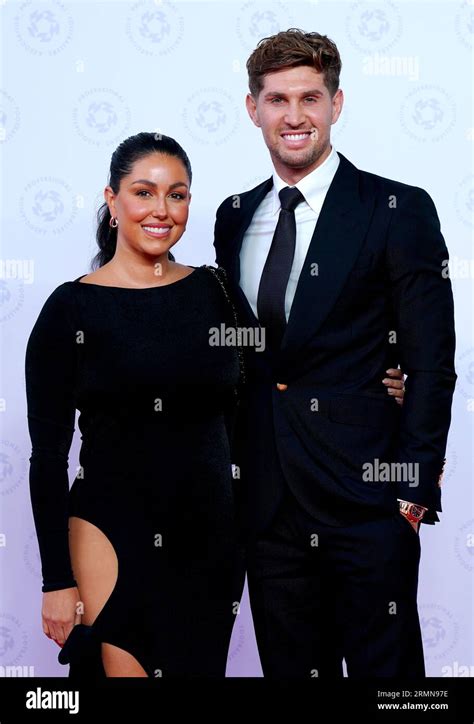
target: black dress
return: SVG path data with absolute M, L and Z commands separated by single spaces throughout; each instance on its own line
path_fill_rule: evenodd
M 29 338 L 26 354 L 26 385 L 32 453 L 30 460 L 30 491 L 42 562 L 43 592 L 75 586 L 68 545 L 68 516 L 78 516 L 97 526 L 113 545 L 118 559 L 118 578 L 114 589 L 92 626 L 75 626 L 58 658 L 71 664 L 70 675 L 103 676 L 99 642 L 109 642 L 131 653 L 151 677 L 224 676 L 228 646 L 243 584 L 243 570 L 234 511 L 229 433 L 235 410 L 239 363 L 236 347 L 210 344 L 211 329 L 233 324 L 233 311 L 217 279 L 205 265 L 173 284 L 142 289 L 114 287 L 71 281 L 59 285 L 46 301 Z M 67 472 L 76 408 L 81 436 L 80 465 L 70 491 Z

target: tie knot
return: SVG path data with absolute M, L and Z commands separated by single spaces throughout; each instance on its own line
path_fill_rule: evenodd
M 302 193 L 295 187 L 288 187 L 288 186 L 279 191 L 279 196 L 281 204 L 281 208 L 289 211 L 293 211 L 300 202 L 304 201 L 304 197 Z

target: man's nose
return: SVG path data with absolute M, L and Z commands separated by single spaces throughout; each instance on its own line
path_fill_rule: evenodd
M 285 116 L 285 122 L 289 125 L 294 126 L 292 127 L 301 125 L 304 121 L 304 115 L 303 110 L 298 103 L 290 103 Z

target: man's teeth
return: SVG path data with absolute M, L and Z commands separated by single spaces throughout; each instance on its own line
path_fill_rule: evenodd
M 301 140 L 305 139 L 308 135 L 311 135 L 308 133 L 303 133 L 299 134 L 283 134 L 284 139 L 295 140 Z
M 142 228 L 148 232 L 158 235 L 163 235 L 167 233 L 170 229 L 172 227 L 162 227 L 156 228 L 158 227 L 151 227 L 145 226 Z

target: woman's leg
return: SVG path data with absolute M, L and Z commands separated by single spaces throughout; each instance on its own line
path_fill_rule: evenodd
M 113 546 L 105 534 L 97 527 L 91 523 L 79 517 L 73 516 L 69 520 L 69 540 L 72 564 L 75 577 L 84 607 L 82 622 L 86 625 L 92 625 L 109 598 L 116 584 L 118 573 L 118 559 Z M 126 651 L 112 644 L 103 642 L 101 646 L 103 664 L 107 677 L 148 677 L 147 673 L 139 663 L 135 657 Z

